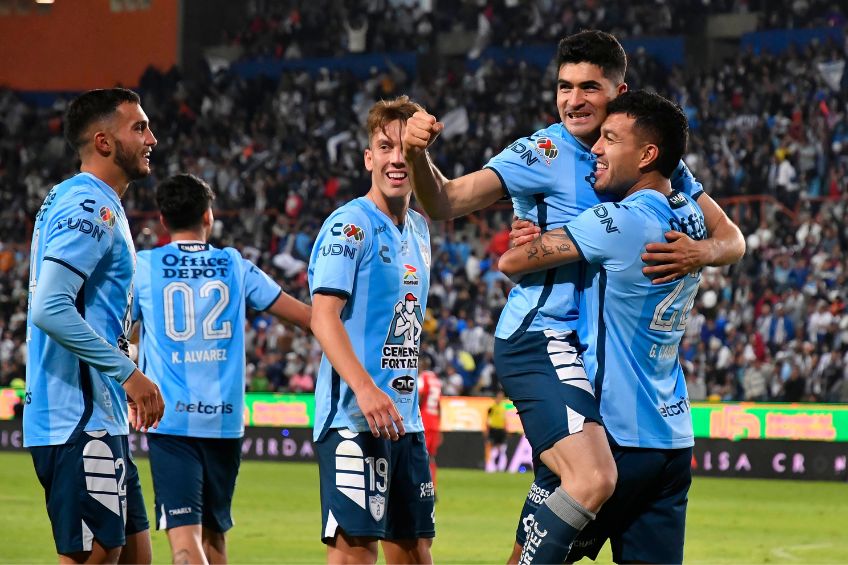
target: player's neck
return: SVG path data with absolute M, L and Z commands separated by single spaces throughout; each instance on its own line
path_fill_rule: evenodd
M 122 198 L 128 187 L 130 182 L 123 170 L 115 167 L 108 163 L 89 162 L 83 161 L 80 168 L 80 172 L 88 173 L 96 177 L 103 182 L 108 185 L 115 191 L 119 198 Z
M 670 180 L 662 175 L 657 171 L 652 171 L 641 176 L 637 182 L 624 194 L 625 198 L 641 190 L 655 190 L 666 196 L 671 194 L 672 190 Z
M 387 198 L 375 187 L 373 187 L 366 195 L 377 207 L 382 212 L 391 219 L 390 220 L 398 227 L 404 223 L 411 199 L 411 194 L 402 197 L 394 198 Z
M 170 232 L 172 242 L 178 241 L 185 242 L 196 242 L 207 243 L 207 237 L 205 231 L 189 230 L 181 230 L 179 231 L 174 231 Z

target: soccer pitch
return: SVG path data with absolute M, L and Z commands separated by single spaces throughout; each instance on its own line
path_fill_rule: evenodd
M 696 478 L 691 491 L 687 529 L 686 562 L 694 563 L 848 563 L 848 484 L 832 483 Z M 320 525 L 317 465 L 247 461 L 243 462 L 234 503 L 235 527 L 228 536 L 230 562 L 237 563 L 323 563 L 325 549 L 318 539 Z M 481 471 L 442 469 L 439 473 L 439 501 L 436 508 L 437 536 L 432 550 L 436 563 L 504 563 L 511 549 L 518 514 L 530 481 L 530 475 L 485 474 Z M 0 453 L 0 563 L 56 563 L 56 558 L 42 493 L 27 453 Z M 153 531 L 154 563 L 171 562 L 165 534 Z M 153 496 L 147 460 L 141 459 L 139 465 L 149 513 L 152 521 Z M 611 556 L 606 547 L 598 562 L 609 563 Z

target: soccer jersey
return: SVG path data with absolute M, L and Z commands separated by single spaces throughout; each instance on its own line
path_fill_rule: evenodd
M 31 250 L 29 313 L 27 324 L 27 373 L 24 418 L 24 442 L 27 447 L 64 444 L 74 440 L 84 431 L 106 430 L 110 435 L 127 435 L 126 394 L 120 385 L 131 375 L 136 366 L 116 347 L 128 334 L 135 252 L 123 206 L 114 190 L 91 174 L 83 173 L 54 186 L 36 215 Z M 79 288 L 73 300 L 80 317 L 61 319 L 62 290 Z M 46 313 L 53 325 L 51 335 L 33 323 L 33 307 Z
M 693 199 L 677 191 L 667 196 L 650 189 L 636 192 L 620 202 L 597 205 L 566 225 L 566 230 L 589 265 L 586 277 L 592 282 L 585 295 L 581 341 L 589 346 L 583 359 L 593 385 L 607 431 L 620 446 L 650 448 L 684 448 L 694 445 L 692 423 L 684 375 L 678 357 L 678 347 L 685 329 L 686 319 L 694 301 L 701 275 L 697 273 L 657 286 L 642 274 L 643 263 L 641 255 L 647 243 L 659 241 L 668 230 L 682 231 L 697 241 L 707 237 L 702 211 Z
M 489 161 L 486 166 L 497 174 L 512 200 L 514 211 L 519 218 L 533 221 L 544 231 L 559 228 L 585 210 L 601 202 L 605 198 L 594 191 L 595 159 L 589 148 L 574 137 L 562 123 L 557 123 L 528 136 L 517 140 Z M 576 297 L 581 280 L 583 267 L 579 264 L 570 264 L 546 271 L 527 274 L 511 291 L 496 330 L 496 337 L 503 339 L 515 338 L 525 331 L 540 331 L 548 329 L 560 331 L 576 330 L 579 313 Z M 696 198 L 703 192 L 682 161 L 672 176 L 673 187 Z
M 263 311 L 272 305 L 282 292 L 280 286 L 233 248 L 218 249 L 203 242 L 173 242 L 159 248 L 139 253 L 133 318 L 142 320 L 139 353 L 139 368 L 160 386 L 165 403 L 165 414 L 157 429 L 150 432 L 205 438 L 237 438 L 243 435 L 245 355 L 244 332 L 246 306 Z
M 420 373 L 419 378 L 419 397 L 421 404 L 420 409 L 424 426 L 427 432 L 439 431 L 440 427 L 440 403 L 442 388 L 442 383 L 438 376 L 432 371 L 427 370 Z
M 415 211 L 409 209 L 403 226 L 398 227 L 367 197 L 354 200 L 335 211 L 323 224 L 312 251 L 308 273 L 311 292 L 340 295 L 347 299 L 341 318 L 357 357 L 378 387 L 392 398 L 403 420 L 406 432 L 422 432 L 423 428 L 418 404 L 417 381 L 420 340 L 429 287 L 430 249 L 429 231 L 425 219 Z M 342 428 L 364 433 L 370 429 L 352 391 L 331 365 L 325 354 L 320 365 L 316 386 L 316 413 L 314 435 L 316 440 L 322 439 L 329 429 Z

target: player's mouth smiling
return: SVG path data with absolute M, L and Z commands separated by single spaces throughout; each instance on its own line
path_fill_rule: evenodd
M 387 171 L 386 175 L 393 187 L 394 186 L 400 186 L 406 181 L 408 177 L 408 173 L 405 171 Z
M 596 160 L 596 165 L 595 176 L 596 180 L 602 176 L 608 171 L 609 167 L 609 163 L 600 160 Z
M 591 113 L 587 112 L 579 112 L 573 111 L 566 113 L 567 118 L 571 121 L 583 122 L 588 120 L 592 115 Z

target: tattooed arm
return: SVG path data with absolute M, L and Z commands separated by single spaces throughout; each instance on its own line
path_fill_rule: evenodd
M 526 273 L 545 270 L 568 263 L 579 261 L 582 257 L 578 248 L 563 228 L 559 228 L 542 234 L 530 242 L 509 250 L 500 259 L 498 263 L 499 270 L 512 279 L 516 280 Z

